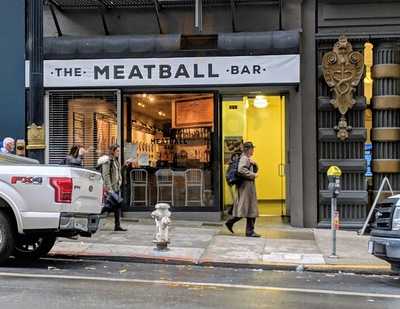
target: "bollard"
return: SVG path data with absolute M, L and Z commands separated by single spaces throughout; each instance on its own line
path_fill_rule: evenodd
M 159 203 L 155 205 L 156 210 L 151 213 L 152 218 L 155 220 L 156 226 L 156 232 L 155 237 L 153 241 L 156 245 L 156 250 L 168 250 L 168 244 L 170 243 L 169 238 L 169 225 L 171 222 L 170 218 L 171 212 L 169 211 L 170 207 L 167 203 Z
M 341 186 L 340 181 L 341 171 L 339 167 L 335 166 L 331 166 L 328 170 L 327 173 L 329 181 L 329 190 L 331 194 L 331 220 L 332 242 L 332 253 L 329 258 L 337 258 L 336 249 L 336 232 L 339 228 L 339 213 L 337 210 L 337 197 L 340 193 Z

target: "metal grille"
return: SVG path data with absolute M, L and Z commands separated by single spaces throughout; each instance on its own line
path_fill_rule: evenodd
M 373 223 L 373 227 L 379 229 L 387 230 L 391 230 L 392 226 L 392 218 L 393 210 L 397 201 L 399 200 L 395 199 L 391 199 L 391 201 L 386 200 L 386 201 L 381 203 L 376 206 L 375 214 L 380 214 L 377 216 L 375 216 L 375 220 Z
M 340 221 L 345 225 L 343 226 L 355 227 L 359 226 L 365 219 L 367 215 L 367 207 L 363 204 L 341 204 L 337 206 L 340 216 Z M 320 205 L 320 212 L 319 217 L 321 226 L 325 226 L 329 225 L 331 216 L 330 209 L 330 205 L 326 205 L 322 204 L 324 205 Z
M 393 189 L 394 190 L 398 190 L 394 188 L 400 188 L 400 173 L 374 173 L 373 178 L 373 189 L 376 191 L 380 190 L 379 189 L 379 187 L 385 177 L 387 177 Z
M 52 0 L 47 2 L 53 3 L 63 9 L 93 9 L 106 8 L 110 9 L 115 8 L 132 8 L 136 9 L 147 8 L 154 8 L 154 0 Z M 159 5 L 164 8 L 185 7 L 195 7 L 195 0 L 158 0 Z M 236 5 L 261 5 L 276 6 L 280 4 L 280 0 L 264 1 L 266 0 L 234 0 Z M 231 0 L 203 0 L 203 4 L 205 7 L 210 6 L 226 6 L 231 5 Z
M 337 125 L 338 121 L 339 121 L 340 117 L 339 113 L 335 113 L 331 111 L 319 111 L 318 123 L 320 128 L 332 128 Z M 356 110 L 352 110 L 347 113 L 347 118 L 348 122 L 352 124 L 353 127 L 364 127 L 365 115 L 364 111 Z
M 397 78 L 383 76 L 391 76 L 386 73 L 378 78 L 374 78 L 373 85 L 373 99 L 374 103 L 373 108 L 373 128 L 388 128 L 389 130 L 400 129 L 400 109 L 394 109 L 391 105 L 376 106 L 374 101 L 392 99 L 400 100 L 400 76 Z M 400 178 L 399 171 L 395 170 L 389 170 L 383 164 L 387 164 L 387 160 L 393 160 L 388 162 L 394 163 L 400 159 L 400 140 L 389 140 L 374 138 L 372 156 L 374 162 L 373 187 L 374 193 L 376 193 L 384 177 L 388 177 L 394 191 L 400 191 Z M 382 42 L 375 45 L 374 50 L 374 66 L 396 64 L 400 64 L 400 48 L 398 43 L 394 42 Z
M 398 142 L 374 142 L 373 149 L 372 153 L 374 158 L 385 159 L 396 159 L 399 157 L 400 145 Z
M 342 191 L 346 193 L 338 198 L 338 209 L 340 213 L 341 225 L 345 227 L 354 228 L 361 226 L 363 221 L 367 215 L 367 200 L 365 197 L 367 193 L 367 184 L 365 173 L 364 166 L 359 164 L 359 160 L 364 158 L 364 146 L 365 140 L 351 136 L 347 141 L 333 140 L 329 137 L 321 134 L 318 138 L 318 157 L 320 166 L 318 179 L 319 185 L 319 194 L 318 225 L 322 227 L 328 227 L 330 218 L 330 206 L 325 198 L 328 190 L 328 180 L 326 174 L 327 160 L 334 160 L 335 164 L 342 168 L 343 173 L 341 179 Z M 332 93 L 323 78 L 321 69 L 320 68 L 318 91 L 318 127 L 325 130 L 328 129 L 333 131 L 338 122 L 340 115 L 338 111 L 333 109 L 333 107 L 326 103 L 330 100 Z M 348 123 L 354 129 L 361 129 L 365 128 L 365 99 L 363 96 L 363 85 L 361 81 L 354 94 L 357 104 L 346 115 Z M 318 58 L 319 64 L 321 64 L 323 55 L 330 50 L 336 41 L 329 41 L 319 42 L 318 51 Z M 362 51 L 364 45 L 352 42 L 354 50 Z
M 345 173 L 341 178 L 341 189 L 344 190 L 353 190 L 360 191 L 365 190 L 366 184 L 366 179 L 364 175 L 359 173 Z M 319 176 L 319 189 L 327 191 L 329 182 L 326 173 L 320 173 Z
M 374 112 L 373 125 L 375 128 L 392 127 L 400 127 L 400 110 L 375 110 Z
M 117 142 L 117 93 L 113 91 L 95 91 L 91 92 L 75 91 L 57 91 L 49 93 L 49 156 L 48 160 L 50 164 L 59 164 L 68 153 L 70 147 L 74 144 L 81 144 L 87 151 L 83 161 L 86 168 L 95 168 L 98 157 L 106 153 L 109 145 Z
M 362 159 L 364 156 L 364 142 L 342 142 L 319 142 L 319 155 L 320 159 Z

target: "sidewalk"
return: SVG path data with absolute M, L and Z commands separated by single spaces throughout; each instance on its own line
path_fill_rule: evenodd
M 339 231 L 337 246 L 338 259 L 329 258 L 331 246 L 330 230 L 293 228 L 272 217 L 263 217 L 256 223 L 257 232 L 261 234 L 262 238 L 248 238 L 243 236 L 245 221 L 239 222 L 234 228 L 236 232 L 234 236 L 223 226 L 223 222 L 210 224 L 200 222 L 184 221 L 174 221 L 170 229 L 171 243 L 168 251 L 156 251 L 152 242 L 155 230 L 154 222 L 150 220 L 142 220 L 138 222 L 124 221 L 123 225 L 128 228 L 128 232 L 114 232 L 111 218 L 102 221 L 100 230 L 91 238 L 80 238 L 79 240 L 59 239 L 49 255 L 83 258 L 92 258 L 129 261 L 200 265 L 209 266 L 241 267 L 271 269 L 294 270 L 299 266 L 305 270 L 324 271 L 341 271 L 363 273 L 390 273 L 389 264 L 374 257 L 367 252 L 368 236 L 359 237 L 355 232 Z

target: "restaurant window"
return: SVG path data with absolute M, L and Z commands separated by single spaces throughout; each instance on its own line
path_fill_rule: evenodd
M 86 151 L 83 161 L 84 167 L 91 169 L 95 168 L 98 158 L 102 155 L 108 153 L 108 149 L 111 144 L 116 144 L 118 139 L 117 110 L 117 96 L 116 92 L 83 92 L 61 91 L 59 92 L 50 92 L 49 97 L 49 147 L 48 160 L 50 164 L 59 164 L 67 154 L 72 145 L 77 144 L 83 146 Z
M 215 178 L 212 172 L 212 153 L 214 129 L 214 99 L 212 94 L 126 94 L 124 98 L 124 150 L 123 154 L 125 166 L 124 178 L 125 198 L 129 203 L 130 209 L 148 207 L 153 208 L 155 204 L 164 202 L 176 207 L 212 207 L 214 198 L 213 189 Z

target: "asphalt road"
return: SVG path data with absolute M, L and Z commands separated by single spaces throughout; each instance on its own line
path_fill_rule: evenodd
M 82 260 L 65 260 L 45 259 L 32 264 L 22 264 L 12 261 L 0 269 L 0 308 L 14 309 L 58 308 L 62 309 L 89 308 L 255 308 L 327 309 L 334 308 L 386 308 L 395 309 L 400 308 L 400 278 L 395 276 L 370 276 L 345 273 L 340 274 L 251 270 L 252 269 L 237 269 L 113 262 Z

